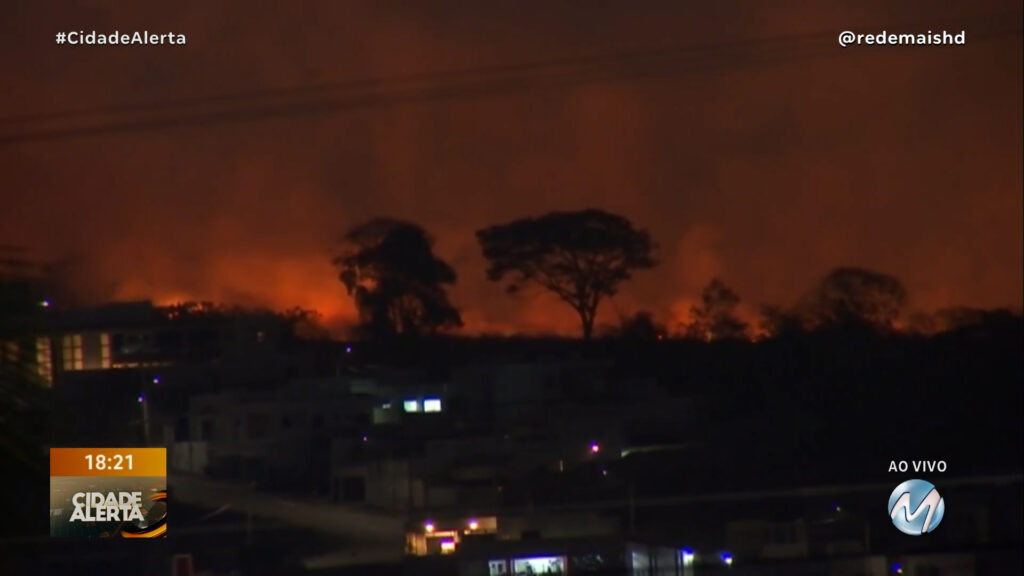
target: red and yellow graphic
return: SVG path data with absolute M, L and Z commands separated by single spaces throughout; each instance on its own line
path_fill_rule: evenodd
M 153 538 L 165 536 L 167 531 L 166 518 L 166 506 L 164 506 L 164 511 L 161 517 L 155 523 L 150 525 L 146 528 L 137 528 L 133 526 L 129 526 L 122 529 L 121 536 L 125 538 Z M 149 498 L 153 502 L 162 502 L 166 503 L 167 497 L 166 491 L 162 491 L 156 493 Z
M 73 476 L 77 477 L 92 476 L 112 477 L 116 476 L 131 477 L 166 477 L 166 464 L 167 460 L 165 448 L 51 448 L 50 453 L 50 476 Z
M 55 448 L 51 450 L 50 475 L 50 510 L 51 536 L 65 538 L 156 538 L 165 536 L 167 531 L 166 449 L 162 448 Z

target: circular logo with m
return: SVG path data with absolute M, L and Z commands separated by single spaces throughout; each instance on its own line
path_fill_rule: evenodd
M 943 517 L 945 508 L 943 499 L 932 483 L 918 479 L 912 479 L 899 484 L 890 495 L 888 508 L 891 519 L 896 528 L 907 535 L 919 535 L 931 532 L 939 525 Z

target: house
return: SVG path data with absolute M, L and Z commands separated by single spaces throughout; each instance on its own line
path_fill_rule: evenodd
M 219 477 L 242 479 L 270 486 L 314 488 L 326 492 L 329 482 L 331 439 L 337 437 L 351 438 L 364 434 L 369 427 L 373 408 L 381 400 L 377 397 L 354 391 L 345 378 L 295 379 L 283 388 L 258 390 L 232 389 L 214 394 L 193 396 L 187 415 L 186 435 L 178 437 L 171 447 L 171 463 L 186 471 Z
M 145 301 L 112 303 L 90 308 L 60 309 L 48 306 L 41 314 L 41 328 L 32 341 L 34 365 L 41 382 L 56 389 L 58 396 L 89 417 L 76 422 L 76 440 L 101 444 L 158 442 L 164 426 L 179 427 L 176 419 L 187 407 L 190 394 L 207 393 L 224 387 L 280 383 L 312 372 L 312 355 L 292 341 L 289 324 L 284 318 L 268 312 L 219 309 L 204 305 L 160 307 Z

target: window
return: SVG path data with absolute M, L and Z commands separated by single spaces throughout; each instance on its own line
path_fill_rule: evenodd
M 419 412 L 419 401 L 415 399 L 410 400 L 405 400 L 403 403 L 403 408 L 405 412 Z
M 82 337 L 79 333 L 78 335 L 65 335 L 62 340 L 63 364 L 64 371 L 83 370 L 84 361 Z
M 489 576 L 508 576 L 508 566 L 506 560 L 489 560 Z
M 36 344 L 36 363 L 39 376 L 48 384 L 52 385 L 53 381 L 53 363 L 51 343 L 48 338 L 38 338 Z
M 424 412 L 442 412 L 442 407 L 441 400 L 436 398 L 430 398 L 424 400 L 423 407 Z
M 651 566 L 649 555 L 644 552 L 632 551 L 631 556 L 631 567 L 635 572 L 646 571 Z
M 111 343 L 110 334 L 106 333 L 100 334 L 100 346 L 101 368 L 104 369 L 111 369 Z
M 538 575 L 542 574 L 551 575 L 565 575 L 565 557 L 542 557 L 540 558 L 522 558 L 513 560 L 513 569 L 515 576 Z

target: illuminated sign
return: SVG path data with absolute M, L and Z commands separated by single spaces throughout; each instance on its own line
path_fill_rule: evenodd
M 166 486 L 166 448 L 53 448 L 50 452 L 50 532 L 52 537 L 67 538 L 152 538 L 166 536 L 166 520 L 167 499 Z

